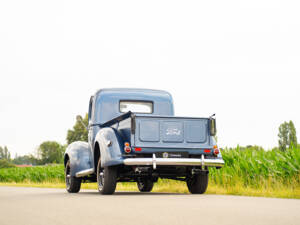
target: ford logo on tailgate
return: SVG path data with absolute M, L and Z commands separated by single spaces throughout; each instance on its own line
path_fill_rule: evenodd
M 175 135 L 180 136 L 181 132 L 179 129 L 175 128 L 168 128 L 166 131 L 166 135 Z
M 165 122 L 165 121 L 161 123 L 162 139 L 163 142 L 167 142 L 180 143 L 184 141 L 184 136 L 183 134 L 184 132 L 183 128 L 184 130 L 183 122 L 179 121 L 178 122 L 172 121 Z

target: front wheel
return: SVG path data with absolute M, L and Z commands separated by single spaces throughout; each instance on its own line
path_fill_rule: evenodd
M 137 181 L 137 185 L 140 192 L 151 192 L 152 189 L 154 184 L 153 181 L 147 178 L 138 178 Z
M 206 191 L 208 184 L 208 173 L 204 173 L 206 174 L 199 174 L 195 175 L 187 180 L 187 186 L 190 192 L 190 193 L 195 194 L 202 194 Z
M 65 171 L 65 176 L 66 190 L 70 193 L 78 193 L 80 191 L 81 183 L 81 179 L 73 176 L 71 176 L 71 172 L 70 161 L 69 159 L 66 164 Z
M 99 158 L 97 169 L 97 177 L 98 189 L 99 193 L 106 195 L 109 195 L 114 193 L 116 188 L 117 180 L 117 167 L 113 166 L 109 166 L 107 167 L 101 168 L 101 159 Z

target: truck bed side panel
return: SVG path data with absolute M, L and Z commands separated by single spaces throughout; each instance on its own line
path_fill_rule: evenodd
M 126 141 L 129 142 L 131 141 L 131 121 L 132 119 L 130 117 L 117 123 L 112 126 L 118 133 L 124 142 Z

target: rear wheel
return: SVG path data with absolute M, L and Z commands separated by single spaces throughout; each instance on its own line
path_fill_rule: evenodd
M 199 174 L 195 175 L 187 180 L 187 185 L 190 192 L 190 193 L 195 194 L 202 194 L 206 191 L 208 184 L 208 173 L 204 173 L 206 174 Z
M 107 195 L 112 194 L 115 192 L 117 181 L 117 167 L 113 166 L 112 166 L 101 168 L 101 159 L 99 158 L 97 169 L 97 175 L 98 191 L 102 194 Z
M 66 190 L 70 193 L 76 193 L 80 191 L 81 184 L 81 180 L 82 179 L 71 176 L 71 172 L 70 161 L 69 159 L 66 164 L 65 171 L 65 176 Z
M 150 192 L 152 189 L 154 184 L 153 181 L 148 178 L 138 178 L 137 181 L 137 185 L 140 192 Z

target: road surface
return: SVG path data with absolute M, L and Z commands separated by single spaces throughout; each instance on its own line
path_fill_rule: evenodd
M 0 187 L 0 225 L 95 225 L 160 225 L 164 224 L 173 225 L 190 225 L 203 224 L 207 225 L 211 224 L 220 225 L 259 225 L 261 224 L 300 225 L 300 200 L 250 197 L 211 195 L 168 194 L 162 193 L 147 193 L 119 192 L 111 196 L 100 196 L 96 190 L 84 190 L 77 194 L 69 194 L 63 189 L 34 188 L 12 187 Z

